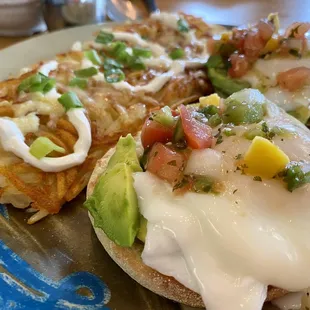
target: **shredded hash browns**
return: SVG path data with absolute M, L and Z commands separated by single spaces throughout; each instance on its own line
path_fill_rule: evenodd
M 91 125 L 92 137 L 92 145 L 87 158 L 83 164 L 57 173 L 47 173 L 24 162 L 12 153 L 4 151 L 0 146 L 0 203 L 11 204 L 18 208 L 28 208 L 35 213 L 27 222 L 31 224 L 50 214 L 57 214 L 64 203 L 73 199 L 85 188 L 96 163 L 117 141 L 121 135 L 138 132 L 151 109 L 166 105 L 173 107 L 194 102 L 201 96 L 211 93 L 211 88 L 204 71 L 200 69 L 186 69 L 185 71 L 173 77 L 156 93 L 139 92 L 133 93 L 129 91 L 116 89 L 108 83 L 94 78 L 89 79 L 86 89 L 73 88 L 87 112 L 87 117 Z M 29 145 L 38 137 L 42 136 L 47 137 L 56 144 L 65 149 L 66 153 L 61 154 L 54 151 L 48 156 L 57 157 L 72 153 L 78 137 L 76 130 L 63 112 L 52 99 L 46 98 L 35 93 L 18 93 L 17 88 L 21 81 L 37 72 L 43 62 L 32 67 L 30 71 L 17 78 L 8 80 L 0 83 L 0 117 L 20 118 L 29 116 L 33 112 L 39 119 L 39 126 L 37 131 L 33 132 L 25 130 L 25 141 Z M 139 24 L 128 24 L 116 27 L 114 30 L 129 32 L 136 32 L 152 41 L 160 44 L 165 47 L 168 51 L 181 46 L 188 54 L 200 52 L 196 46 L 185 46 L 180 35 L 177 31 L 170 28 L 156 20 L 149 19 Z M 59 65 L 57 69 L 49 73 L 49 78 L 56 78 L 56 90 L 60 94 L 73 89 L 68 84 L 74 76 L 74 71 L 83 68 L 84 55 L 83 51 L 72 51 L 58 55 L 56 59 Z M 161 68 L 147 68 L 139 71 L 125 70 L 127 82 L 133 85 L 144 85 L 165 70 Z M 197 39 L 211 36 L 210 27 L 201 20 L 189 15 L 182 15 L 187 21 L 191 28 L 195 30 Z M 90 43 L 86 43 L 91 47 L 97 49 Z M 36 101 L 36 105 L 31 104 Z M 104 72 L 103 68 L 99 69 Z

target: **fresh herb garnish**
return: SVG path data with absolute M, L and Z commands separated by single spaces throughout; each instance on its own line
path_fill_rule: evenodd
M 259 181 L 262 182 L 262 178 L 259 176 L 254 176 L 253 180 L 255 181 Z
M 177 165 L 176 160 L 171 160 L 173 161 L 169 161 L 167 164 L 171 166 L 176 166 Z
M 236 155 L 235 158 L 236 160 L 240 160 L 242 157 L 242 153 L 241 155 L 240 153 Z

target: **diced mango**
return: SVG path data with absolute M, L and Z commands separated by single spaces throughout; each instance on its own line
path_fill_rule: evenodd
M 244 157 L 244 163 L 245 165 L 244 172 L 251 175 L 255 176 L 259 176 L 267 179 L 271 178 L 284 169 L 289 162 L 290 161 L 288 157 L 282 150 L 267 139 L 256 135 L 251 144 Z
M 217 94 L 213 94 L 208 96 L 202 97 L 200 97 L 199 100 L 200 106 L 202 106 L 213 105 L 218 107 L 220 103 L 220 99 L 221 99 Z
M 265 46 L 261 53 L 261 55 L 263 55 L 274 51 L 279 48 L 280 44 L 280 41 L 277 35 L 274 34 L 268 41 Z

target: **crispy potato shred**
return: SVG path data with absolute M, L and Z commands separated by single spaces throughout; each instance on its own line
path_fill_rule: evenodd
M 199 69 L 191 69 L 171 78 L 161 90 L 154 94 L 142 92 L 134 93 L 115 89 L 112 85 L 100 80 L 89 79 L 87 89 L 74 89 L 86 109 L 92 132 L 92 144 L 87 158 L 83 164 L 57 173 L 48 173 L 38 169 L 24 162 L 12 153 L 4 151 L 0 146 L 0 203 L 11 204 L 18 208 L 27 209 L 34 214 L 27 220 L 30 225 L 50 214 L 55 214 L 59 212 L 63 204 L 75 198 L 86 186 L 97 161 L 115 144 L 121 135 L 138 132 L 150 110 L 161 106 L 168 105 L 174 108 L 181 104 L 187 104 L 196 101 L 200 96 L 209 94 L 212 90 L 204 71 Z M 17 78 L 11 79 L 0 83 L 0 117 L 7 117 L 14 118 L 34 112 L 39 118 L 39 127 L 37 131 L 25 133 L 25 141 L 29 145 L 38 137 L 43 136 L 48 138 L 56 144 L 66 150 L 66 154 L 61 154 L 54 151 L 48 156 L 57 157 L 72 153 L 78 137 L 75 127 L 68 121 L 66 115 L 51 105 L 49 109 L 34 109 L 28 106 L 31 101 L 39 101 L 49 107 L 44 98 L 34 98 L 35 94 L 18 93 L 17 88 L 21 81 L 36 72 L 42 63 L 32 67 L 30 71 Z M 176 46 L 180 46 L 182 37 L 174 30 L 168 28 L 157 21 L 149 19 L 140 24 L 127 24 L 114 29 L 130 32 L 136 32 L 150 40 L 172 49 Z M 74 77 L 74 70 L 80 69 L 84 57 L 81 51 L 71 51 L 56 57 L 59 64 L 57 69 L 50 72 L 49 77 L 56 78 L 56 91 L 61 94 L 71 89 L 68 85 L 69 81 Z M 143 85 L 164 71 L 159 68 L 148 69 L 138 71 L 126 72 L 126 81 L 133 85 Z M 210 27 L 201 20 L 188 15 L 182 15 L 194 30 L 195 28 L 197 38 L 210 37 Z M 195 46 L 187 46 L 186 49 L 195 49 Z

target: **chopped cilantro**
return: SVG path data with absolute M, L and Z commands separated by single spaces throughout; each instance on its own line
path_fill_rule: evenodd
M 177 165 L 176 160 L 173 160 L 167 163 L 167 164 L 171 166 L 176 166 Z
M 240 160 L 242 158 L 242 154 L 237 154 L 235 157 L 236 160 Z

